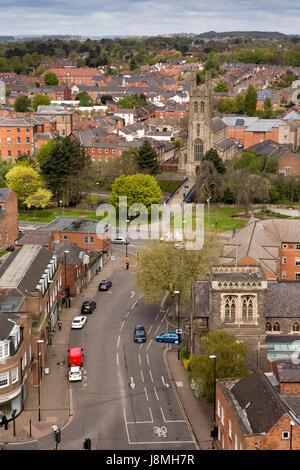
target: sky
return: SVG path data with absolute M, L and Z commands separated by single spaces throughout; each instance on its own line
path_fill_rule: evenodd
M 300 0 L 214 0 L 210 2 L 202 0 L 0 0 L 1 35 L 13 35 L 69 34 L 93 37 L 97 36 L 120 35 L 145 35 L 150 36 L 166 34 L 191 33 L 200 33 L 210 31 L 276 31 L 288 34 L 300 34 Z

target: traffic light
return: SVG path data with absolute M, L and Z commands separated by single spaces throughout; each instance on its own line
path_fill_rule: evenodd
M 91 450 L 91 439 L 87 438 L 86 438 L 83 445 L 84 450 Z

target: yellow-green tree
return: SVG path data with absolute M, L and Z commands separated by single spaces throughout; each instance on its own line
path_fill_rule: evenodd
M 36 192 L 28 196 L 25 201 L 25 205 L 29 208 L 34 207 L 35 210 L 34 215 L 34 219 L 36 216 L 36 210 L 40 208 L 43 209 L 50 205 L 53 195 L 51 191 L 45 188 L 39 188 Z
M 38 189 L 42 188 L 42 185 L 39 173 L 30 166 L 22 166 L 16 165 L 7 173 L 5 177 L 7 182 L 7 187 L 11 188 L 16 194 L 18 198 L 18 203 L 20 207 L 24 207 L 26 199 L 31 195 L 35 193 Z

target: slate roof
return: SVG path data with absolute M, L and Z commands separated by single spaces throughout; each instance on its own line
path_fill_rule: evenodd
M 282 317 L 293 318 L 293 317 L 298 318 L 300 317 L 300 283 L 296 281 L 294 282 L 285 282 L 270 281 L 268 284 L 268 288 L 266 306 L 266 316 L 270 318 Z
M 210 282 L 205 280 L 200 280 L 202 281 L 196 281 L 195 284 L 195 295 L 196 313 L 196 317 L 200 318 L 205 317 L 205 318 L 209 317 L 209 312 L 210 308 L 209 301 L 209 296 Z
M 285 360 L 281 359 L 283 360 L 276 360 L 277 369 L 279 381 L 281 383 L 299 383 L 300 381 L 300 364 L 295 364 L 290 360 Z M 299 398 L 300 400 L 300 395 Z
M 247 148 L 247 151 L 253 150 L 254 151 L 259 155 L 266 155 L 274 157 L 278 157 L 278 158 L 284 155 L 290 150 L 288 144 L 279 144 L 276 142 L 271 140 L 271 139 L 267 139 L 269 140 L 264 141 Z
M 108 225 L 100 221 L 95 220 L 91 219 L 84 219 L 73 217 L 57 217 L 56 219 L 45 226 L 40 227 L 36 230 L 40 231 L 53 232 L 60 232 L 91 233 L 101 233 L 105 231 L 108 227 Z
M 70 242 L 55 241 L 53 244 L 53 252 L 57 255 L 58 261 L 59 262 L 63 264 L 65 258 L 64 251 L 68 249 L 69 252 L 66 257 L 66 264 L 69 265 L 73 265 L 77 266 L 82 260 L 82 257 L 86 252 L 76 245 Z
M 216 143 L 215 145 L 221 149 L 223 150 L 227 150 L 236 145 L 234 143 L 232 140 L 225 138 L 217 142 Z
M 223 121 L 222 119 L 218 117 L 214 117 L 212 120 L 212 132 L 215 133 L 216 133 L 227 127 L 227 126 Z
M 245 434 L 255 434 L 266 433 L 280 420 L 283 415 L 289 411 L 288 407 L 285 402 L 281 399 L 280 395 L 276 389 L 275 390 L 262 372 L 257 371 L 244 378 L 236 381 L 228 388 L 221 379 L 218 381 L 226 397 L 230 402 L 235 414 L 242 426 Z
M 27 230 L 21 237 L 16 240 L 15 244 L 19 246 L 21 246 L 27 244 L 34 244 L 41 245 L 47 247 L 51 238 L 51 233 L 44 232 L 40 232 L 36 230 Z
M 279 119 L 261 119 L 251 124 L 246 130 L 245 128 L 245 132 L 271 132 L 274 127 L 286 126 L 287 125 L 283 120 Z

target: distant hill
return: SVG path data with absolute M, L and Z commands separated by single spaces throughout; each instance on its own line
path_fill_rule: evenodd
M 238 31 L 220 32 L 210 31 L 196 35 L 196 38 L 203 39 L 217 39 L 236 38 L 255 39 L 264 39 L 262 38 L 271 39 L 282 39 L 290 37 L 283 33 L 278 32 L 260 31 Z M 296 35 L 291 35 L 294 36 Z

